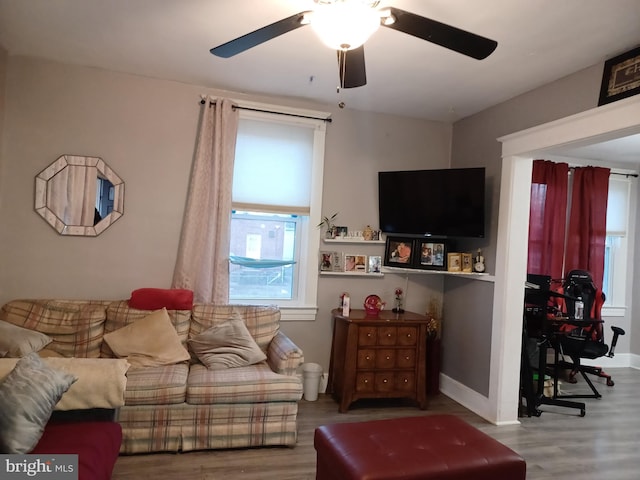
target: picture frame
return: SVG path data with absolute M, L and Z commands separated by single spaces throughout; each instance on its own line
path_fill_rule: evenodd
M 382 264 L 382 256 L 378 255 L 370 255 L 368 258 L 368 266 L 367 273 L 375 274 L 379 274 L 383 272 L 381 272 Z
M 336 238 L 346 238 L 348 235 L 348 227 L 346 226 L 336 226 L 335 229 L 335 234 Z
M 383 265 L 390 266 L 406 268 L 414 268 L 414 239 L 409 237 L 387 236 L 385 244 L 385 253 Z
M 636 48 L 610 59 L 605 62 L 598 104 L 599 106 L 614 102 L 640 93 L 640 46 Z
M 367 255 L 357 254 L 345 254 L 344 269 L 345 272 L 360 273 L 367 273 Z
M 419 269 L 430 270 L 445 270 L 447 263 L 447 244 L 444 240 L 430 239 L 419 239 L 415 241 L 415 250 L 416 252 L 415 267 Z
M 472 254 L 470 253 L 462 253 L 461 256 L 462 256 L 461 261 L 461 271 L 464 273 L 473 273 L 473 261 Z
M 319 251 L 319 270 L 322 272 L 339 272 L 343 271 L 343 267 L 342 254 L 336 251 Z
M 452 272 L 462 272 L 462 254 L 457 252 L 451 252 L 447 254 L 447 271 Z

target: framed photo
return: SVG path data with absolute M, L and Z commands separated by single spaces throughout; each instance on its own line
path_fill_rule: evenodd
M 348 235 L 348 227 L 346 226 L 336 226 L 335 229 L 336 237 L 339 238 L 346 238 Z
M 615 57 L 605 62 L 598 105 L 602 105 L 614 102 L 640 93 L 640 46 L 630 51 Z
M 446 267 L 446 244 L 444 241 L 432 240 L 416 240 L 416 262 L 415 266 L 420 269 L 433 270 L 444 270 Z
M 462 272 L 467 273 L 472 273 L 473 271 L 473 266 L 472 255 L 469 253 L 462 253 Z
M 456 253 L 452 252 L 447 254 L 447 271 L 452 272 L 462 272 L 462 253 Z
M 345 254 L 344 271 L 347 272 L 353 272 L 366 273 L 367 269 L 367 256 L 359 254 Z
M 404 237 L 395 237 L 387 236 L 385 250 L 384 265 L 391 266 L 409 268 L 413 268 L 414 250 L 413 246 L 414 241 L 412 238 Z
M 373 255 L 368 257 L 368 273 L 381 273 L 382 260 L 382 256 L 379 256 Z
M 342 253 L 333 251 L 319 251 L 319 271 L 343 271 Z

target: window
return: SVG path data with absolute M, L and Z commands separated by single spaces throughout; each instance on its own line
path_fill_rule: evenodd
M 314 226 L 320 222 L 325 133 L 325 120 L 241 109 L 237 136 L 232 197 L 233 207 L 231 226 L 229 299 L 233 303 L 274 303 L 279 305 L 284 319 L 315 320 L 317 288 L 317 253 L 319 249 L 319 236 Z M 291 113 L 326 118 L 328 114 L 313 112 L 287 111 Z M 254 108 L 274 110 L 273 106 L 260 105 Z
M 606 297 L 605 308 L 619 309 L 625 307 L 626 295 L 626 282 L 628 254 L 628 229 L 630 194 L 630 178 L 618 175 L 611 175 L 609 182 L 609 188 L 607 208 L 607 233 L 605 245 L 605 263 L 603 283 L 603 290 Z M 607 315 L 615 314 L 612 310 L 608 310 Z

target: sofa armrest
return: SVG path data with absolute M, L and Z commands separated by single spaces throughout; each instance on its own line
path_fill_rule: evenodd
M 291 376 L 295 375 L 298 368 L 304 361 L 303 352 L 293 341 L 282 332 L 278 331 L 270 343 L 267 350 L 267 361 L 272 370 L 277 373 Z

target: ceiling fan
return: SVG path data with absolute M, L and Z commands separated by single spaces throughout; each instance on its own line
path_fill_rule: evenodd
M 310 24 L 325 44 L 337 51 L 341 88 L 352 88 L 366 85 L 366 74 L 363 43 L 381 26 L 390 28 L 430 42 L 479 60 L 486 58 L 495 50 L 498 42 L 422 16 L 393 7 L 378 8 L 379 0 L 313 0 L 317 4 L 313 10 L 304 11 L 278 21 L 210 49 L 211 53 L 219 57 L 228 58 L 296 29 Z

